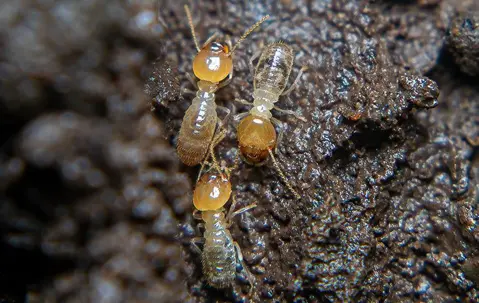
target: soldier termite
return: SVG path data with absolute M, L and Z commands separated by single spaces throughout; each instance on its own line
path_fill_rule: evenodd
M 253 289 L 253 277 L 247 268 L 244 262 L 239 245 L 232 238 L 229 228 L 232 224 L 232 218 L 252 208 L 256 207 L 256 204 L 252 204 L 235 211 L 236 201 L 233 196 L 233 201 L 226 215 L 224 206 L 231 197 L 232 189 L 230 181 L 230 175 L 231 169 L 226 169 L 218 170 L 218 166 L 214 165 L 215 169 L 204 174 L 198 180 L 193 195 L 193 202 L 196 209 L 193 214 L 195 218 L 204 221 L 197 226 L 204 229 L 204 234 L 202 238 L 196 238 L 192 239 L 192 243 L 202 257 L 202 267 L 207 283 L 211 286 L 217 288 L 226 288 L 232 286 L 235 280 L 237 264 L 241 263 L 250 284 L 250 294 Z M 195 245 L 199 242 L 203 243 L 203 252 Z
M 292 187 L 276 161 L 272 151 L 281 140 L 283 129 L 282 123 L 273 117 L 270 110 L 274 109 L 284 113 L 291 114 L 305 122 L 304 118 L 289 110 L 278 109 L 274 104 L 278 101 L 280 96 L 288 94 L 295 88 L 303 72 L 306 68 L 301 69 L 296 79 L 289 89 L 285 90 L 287 82 L 293 66 L 294 56 L 293 49 L 288 45 L 282 42 L 277 42 L 269 45 L 264 48 L 257 64 L 254 76 L 254 81 L 253 104 L 243 99 L 235 100 L 254 107 L 248 112 L 239 114 L 235 116 L 235 120 L 240 120 L 237 130 L 237 136 L 242 157 L 250 164 L 259 165 L 263 164 L 269 155 L 271 158 L 276 169 L 290 191 L 299 199 L 299 195 Z M 258 57 L 258 53 L 250 59 L 250 66 L 252 70 L 252 62 Z M 273 122 L 279 129 L 279 133 L 277 137 Z
M 189 166 L 193 166 L 199 164 L 205 157 L 210 143 L 214 135 L 218 121 L 218 117 L 216 112 L 215 93 L 218 89 L 226 85 L 231 81 L 233 73 L 233 62 L 232 55 L 238 46 L 249 34 L 269 17 L 268 15 L 264 17 L 245 32 L 232 49 L 229 43 L 214 42 L 215 34 L 210 37 L 203 45 L 200 49 L 196 36 L 189 8 L 185 4 L 185 9 L 195 45 L 198 52 L 193 61 L 193 71 L 195 75 L 199 80 L 197 83 L 198 91 L 190 106 L 187 110 L 183 119 L 179 134 L 177 145 L 177 152 L 180 159 L 183 163 Z M 223 108 L 227 113 L 226 118 L 229 114 L 229 109 Z

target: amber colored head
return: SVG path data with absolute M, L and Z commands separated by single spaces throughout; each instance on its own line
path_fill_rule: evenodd
M 223 174 L 212 173 L 208 173 L 203 175 L 197 183 L 193 195 L 193 204 L 198 210 L 203 211 L 217 210 L 224 206 L 230 198 L 232 191 L 230 182 L 227 177 Z
M 267 159 L 270 150 L 274 148 L 276 144 L 276 132 L 271 122 L 267 119 L 254 115 L 250 114 L 241 121 L 238 127 L 237 134 L 240 150 L 243 156 L 251 163 L 260 163 Z
M 230 51 L 227 45 L 216 42 L 211 42 L 201 49 L 194 59 L 193 64 L 193 73 L 201 80 L 217 83 L 227 78 L 233 69 L 233 61 L 230 55 Z

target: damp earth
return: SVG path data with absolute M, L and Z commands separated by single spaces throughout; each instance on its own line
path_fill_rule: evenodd
M 8 1 L 0 3 L 0 258 L 0 302 L 10 302 L 434 302 L 479 302 L 479 85 L 479 2 L 447 0 L 372 1 L 350 0 L 292 1 L 73 1 Z M 248 60 L 266 44 L 281 40 L 294 47 L 295 59 L 290 84 L 303 65 L 308 67 L 295 90 L 277 104 L 306 118 L 306 123 L 290 115 L 272 112 L 286 127 L 275 155 L 292 185 L 303 196 L 299 201 L 287 190 L 270 162 L 257 168 L 242 162 L 230 177 L 239 207 L 255 203 L 259 206 L 235 218 L 231 231 L 255 280 L 252 296 L 248 296 L 248 283 L 240 270 L 234 286 L 220 291 L 204 284 L 200 256 L 190 246 L 190 239 L 199 236 L 193 216 L 192 195 L 198 169 L 183 166 L 174 150 L 182 118 L 193 97 L 188 91 L 195 89 L 187 78 L 196 51 L 182 6 L 190 3 L 197 34 L 202 42 L 216 31 L 219 37 L 236 41 L 245 29 L 269 13 L 271 18 L 242 43 L 235 54 L 234 81 L 217 93 L 216 102 L 238 114 L 249 108 L 233 101 L 236 97 L 252 101 L 253 83 Z M 234 122 L 230 121 L 226 137 L 217 148 L 218 157 L 230 166 L 238 152 Z

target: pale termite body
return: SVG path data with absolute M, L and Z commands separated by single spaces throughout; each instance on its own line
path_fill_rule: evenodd
M 181 161 L 188 166 L 193 166 L 201 163 L 208 151 L 208 148 L 215 133 L 218 117 L 216 112 L 215 93 L 218 89 L 226 85 L 231 81 L 233 73 L 233 54 L 237 46 L 257 27 L 270 16 L 265 16 L 243 34 L 232 49 L 230 43 L 223 43 L 214 41 L 216 34 L 212 35 L 200 49 L 194 29 L 193 22 L 188 6 L 184 5 L 195 46 L 198 52 L 193 61 L 193 71 L 196 77 L 200 80 L 197 84 L 198 90 L 192 104 L 187 110 L 183 119 L 177 143 L 177 153 Z M 229 111 L 227 108 L 222 108 L 227 112 L 226 117 L 228 117 Z
M 236 267 L 238 262 L 236 248 L 230 232 L 227 227 L 224 213 L 222 209 L 219 210 L 202 212 L 201 215 L 205 228 L 204 235 L 205 241 L 202 253 L 202 262 L 203 272 L 209 285 L 218 288 L 224 288 L 232 285 L 236 276 Z
M 218 119 L 216 109 L 214 87 L 205 83 L 199 80 L 198 90 L 195 97 L 186 112 L 181 125 L 177 145 L 177 150 L 180 160 L 185 164 L 191 166 L 198 164 L 205 158 L 210 143 L 214 135 Z
M 302 68 L 296 79 L 288 90 L 285 90 L 287 83 L 293 67 L 294 57 L 294 53 L 292 47 L 282 42 L 278 42 L 267 45 L 262 51 L 255 69 L 254 80 L 253 103 L 241 99 L 236 101 L 252 106 L 252 108 L 247 112 L 236 115 L 234 120 L 240 120 L 237 130 L 237 135 L 239 146 L 243 159 L 247 162 L 254 165 L 262 165 L 266 160 L 270 156 L 276 169 L 290 191 L 299 199 L 300 196 L 292 187 L 273 156 L 273 151 L 281 140 L 283 130 L 283 126 L 281 122 L 273 117 L 271 111 L 273 109 L 285 113 L 294 115 L 300 120 L 305 121 L 303 117 L 290 110 L 284 110 L 276 107 L 275 104 L 279 100 L 280 96 L 288 94 L 293 90 L 305 69 L 306 68 Z M 273 123 L 278 127 L 280 131 L 278 137 Z M 254 56 L 250 62 L 252 67 L 252 61 L 259 56 Z

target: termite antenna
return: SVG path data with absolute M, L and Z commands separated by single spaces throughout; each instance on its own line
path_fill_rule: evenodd
M 160 0 L 159 0 L 155 3 L 157 3 L 157 7 L 156 12 L 157 16 L 157 20 L 160 25 L 164 27 L 165 30 L 169 33 L 170 33 L 169 29 L 167 24 L 161 15 L 161 7 Z
M 189 25 L 195 45 L 196 48 L 199 53 L 200 51 L 199 45 L 195 32 L 192 17 L 188 5 L 184 5 L 184 7 L 187 17 Z
M 233 164 L 231 167 L 226 169 L 226 173 L 229 180 L 230 178 L 230 176 L 233 171 L 237 169 L 241 161 L 241 159 L 239 155 L 239 150 L 236 154 Z
M 209 152 L 212 159 L 213 165 L 213 167 L 218 171 L 216 172 L 221 173 L 221 169 L 219 164 L 216 158 L 216 156 L 214 152 L 214 148 L 223 140 L 226 135 L 226 129 L 221 129 L 221 130 L 213 139 L 210 145 Z
M 293 194 L 296 198 L 298 200 L 302 199 L 301 198 L 301 197 L 293 188 L 287 179 L 285 175 L 281 169 L 272 152 L 271 149 L 268 149 L 268 151 L 270 155 L 273 162 L 273 166 L 274 166 L 281 178 L 286 185 L 287 187 Z
M 239 39 L 234 46 L 229 54 L 230 57 L 234 52 L 240 43 L 250 34 L 265 21 L 269 18 L 269 15 L 267 15 L 257 22 L 246 31 Z
M 203 172 L 205 166 L 207 165 L 216 169 L 218 173 L 222 172 L 221 168 L 217 160 L 216 156 L 214 152 L 214 148 L 223 140 L 226 134 L 226 129 L 221 129 L 218 134 L 214 136 L 214 137 L 211 141 L 208 154 L 202 163 L 201 166 L 200 170 L 198 174 L 197 181 L 198 182 Z M 212 163 L 208 162 L 208 161 L 211 156 L 211 158 Z M 228 177 L 229 179 L 229 175 L 228 173 Z

